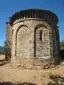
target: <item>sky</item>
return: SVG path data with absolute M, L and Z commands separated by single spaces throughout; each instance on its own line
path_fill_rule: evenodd
M 58 27 L 59 25 L 59 28 L 60 40 L 64 40 L 64 0 L 0 0 L 0 46 L 3 46 L 4 44 L 4 42 L 6 38 L 6 22 L 10 21 L 9 20 L 9 17 L 13 15 L 14 13 L 24 9 L 35 8 L 43 9 L 52 11 L 53 12 L 58 16 L 59 21 L 57 25 Z

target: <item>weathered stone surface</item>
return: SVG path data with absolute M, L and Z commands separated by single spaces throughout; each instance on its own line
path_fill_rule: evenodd
M 9 33 L 7 30 L 7 35 L 8 37 L 10 32 L 11 34 L 10 38 L 6 38 L 11 42 L 13 43 L 11 45 L 12 49 L 12 53 L 11 62 L 14 64 L 15 63 L 19 65 L 21 65 L 22 68 L 34 68 L 32 67 L 39 68 L 45 68 L 45 69 L 49 68 L 53 64 L 49 64 L 51 63 L 51 59 L 48 63 L 48 60 L 51 58 L 53 62 L 53 59 L 59 55 L 59 35 L 56 24 L 57 24 L 58 20 L 57 16 L 51 12 L 50 11 L 46 11 L 46 12 L 43 10 L 33 10 L 29 11 L 31 10 L 28 10 L 24 11 L 22 13 L 22 11 L 15 14 L 10 18 L 10 24 L 8 25 L 11 25 L 11 28 L 8 29 L 12 30 L 12 34 L 10 30 Z M 27 12 L 28 15 L 24 14 Z M 51 18 L 54 17 L 54 19 Z M 28 60 L 25 59 L 30 59 Z M 41 17 L 40 15 L 41 13 Z M 12 39 L 11 37 L 12 35 Z M 53 63 L 54 65 L 54 62 Z

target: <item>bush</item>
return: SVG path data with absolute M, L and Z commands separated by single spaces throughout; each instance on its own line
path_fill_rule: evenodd
M 4 44 L 3 49 L 4 47 L 5 57 L 6 61 L 10 61 L 11 57 L 11 52 L 9 47 L 7 43 L 6 42 L 5 40 Z

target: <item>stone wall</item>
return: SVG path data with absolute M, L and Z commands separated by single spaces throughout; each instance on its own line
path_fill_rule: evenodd
M 25 58 L 36 58 L 34 57 L 39 58 L 48 59 L 52 57 L 53 57 L 53 50 L 50 49 L 53 48 L 52 43 L 52 36 L 51 38 L 52 34 L 52 30 L 49 24 L 46 22 L 39 20 L 26 20 L 28 21 L 24 20 L 25 21 L 17 23 L 11 28 L 14 30 L 12 44 L 12 61 L 14 59 L 20 62 L 21 62 L 22 58 L 24 59 Z M 42 40 L 40 40 L 40 30 L 42 30 Z M 14 57 L 16 58 L 13 58 Z
M 41 58 L 45 58 L 43 59 L 51 57 L 50 56 L 50 44 L 49 33 L 49 29 L 51 29 L 45 26 L 47 25 L 43 25 L 43 23 L 40 25 L 39 23 L 39 27 L 36 28 L 35 35 L 36 38 L 34 39 L 36 42 L 35 46 L 36 44 L 36 57 Z M 42 25 L 42 26 L 41 27 L 41 25 Z M 42 37 L 42 38 L 41 39 L 41 37 Z
M 7 22 L 6 25 L 6 44 L 7 50 L 5 56 L 6 54 L 6 59 L 8 60 L 11 56 L 12 44 L 12 28 L 9 22 Z

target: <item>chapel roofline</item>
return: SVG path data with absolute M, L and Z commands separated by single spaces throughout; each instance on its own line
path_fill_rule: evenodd
M 25 9 L 27 10 L 22 10 L 13 14 L 10 18 L 9 16 L 11 26 L 15 20 L 16 17 L 22 16 L 22 14 L 29 13 L 29 12 L 38 13 L 45 13 L 51 15 L 53 16 L 51 17 L 55 17 L 55 21 L 57 25 L 58 21 L 58 18 L 56 14 L 50 11 L 41 9 Z

